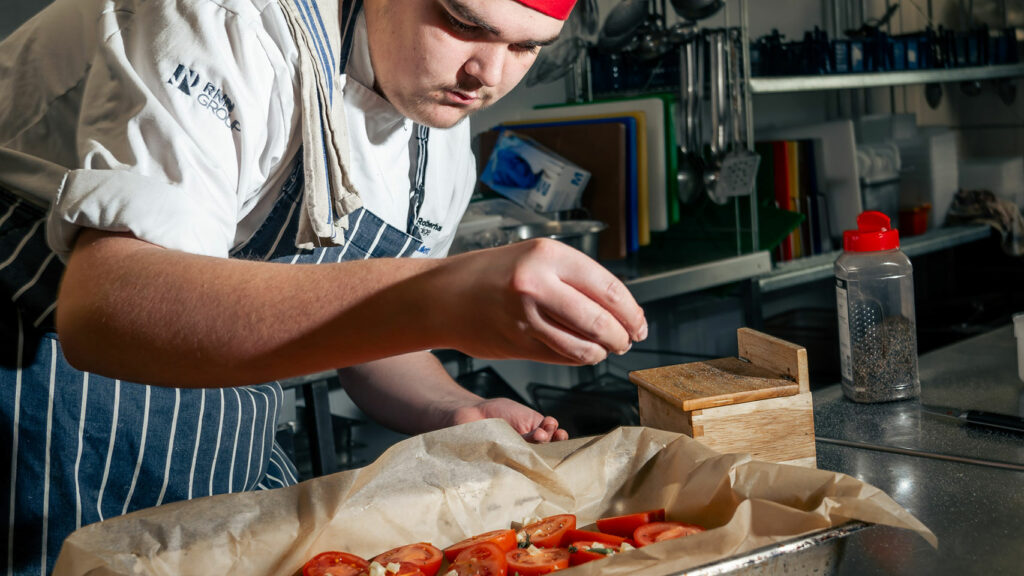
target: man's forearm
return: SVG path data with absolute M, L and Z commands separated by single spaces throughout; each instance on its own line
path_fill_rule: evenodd
M 377 421 L 391 429 L 405 433 L 414 434 L 437 429 L 455 424 L 453 416 L 457 408 L 480 403 L 483 399 L 462 387 L 453 380 L 436 357 L 429 352 L 417 352 L 380 360 L 339 370 L 339 378 L 346 391 L 359 408 Z
M 128 237 L 85 231 L 70 260 L 58 303 L 58 328 L 68 359 L 83 369 L 134 381 L 179 386 L 225 386 L 261 382 L 346 366 L 427 347 L 427 339 L 417 330 L 397 330 L 389 318 L 411 316 L 419 301 L 402 283 L 435 264 L 427 260 L 374 260 L 328 265 L 307 266 L 215 259 L 168 250 Z
M 415 434 L 487 418 L 501 418 L 530 442 L 543 442 L 566 439 L 568 435 L 565 430 L 559 429 L 556 420 L 518 402 L 502 397 L 485 399 L 467 390 L 452 379 L 436 357 L 428 352 L 418 352 L 380 360 L 338 371 L 343 386 L 357 406 L 377 421 L 394 430 L 410 434 Z
M 478 358 L 516 358 L 560 364 L 593 364 L 647 336 L 643 312 L 622 282 L 592 259 L 556 240 L 540 239 L 438 259 L 380 259 L 320 265 L 293 265 L 211 258 L 164 249 L 123 234 L 84 231 L 70 258 L 58 300 L 57 323 L 65 354 L 75 367 L 117 378 L 161 385 L 207 387 L 241 385 L 308 374 L 432 348 L 452 348 Z

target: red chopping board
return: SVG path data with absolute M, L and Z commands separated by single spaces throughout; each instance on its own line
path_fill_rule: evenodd
M 626 127 L 621 123 L 606 122 L 602 123 L 523 128 L 509 127 L 516 133 L 532 138 L 549 149 L 591 173 L 591 178 L 581 197 L 581 206 L 589 212 L 591 218 L 605 223 L 608 227 L 600 233 L 598 240 L 598 258 L 604 260 L 613 260 L 626 258 L 628 245 L 625 208 L 627 168 Z M 478 173 L 482 173 L 501 131 L 496 129 L 479 134 L 479 152 L 477 156 Z

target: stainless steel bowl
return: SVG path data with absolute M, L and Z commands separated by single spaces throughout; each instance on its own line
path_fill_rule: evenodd
M 552 238 L 563 242 L 583 252 L 595 260 L 598 256 L 598 236 L 607 226 L 602 222 L 594 220 L 561 220 L 535 224 L 530 224 L 508 227 L 502 229 L 508 236 L 510 242 L 520 241 L 535 238 Z

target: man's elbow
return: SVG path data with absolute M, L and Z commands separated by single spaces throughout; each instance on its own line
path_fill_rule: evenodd
M 74 304 L 69 302 L 65 303 L 59 299 L 56 311 L 56 327 L 63 355 L 71 366 L 81 371 L 95 371 L 97 367 L 93 364 L 95 356 L 90 348 L 90 332 L 96 332 L 90 330 L 87 322 Z

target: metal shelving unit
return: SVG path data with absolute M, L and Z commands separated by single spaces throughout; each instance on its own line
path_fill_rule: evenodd
M 991 80 L 1009 78 L 1024 77 L 1024 64 L 972 67 L 851 74 L 837 74 L 813 76 L 759 77 L 750 79 L 750 91 L 754 94 L 771 94 L 848 89 L 857 89 L 925 84 Z
M 747 145 L 752 151 L 756 140 L 753 127 L 753 95 L 848 90 L 1020 78 L 1024 78 L 1024 64 L 1011 64 L 974 67 L 805 76 L 767 77 L 752 77 L 748 67 L 744 66 L 745 91 L 748 96 L 745 100 L 747 124 L 750 128 L 747 132 Z M 762 321 L 760 308 L 763 294 L 827 278 L 833 276 L 833 264 L 841 251 L 834 251 L 787 262 L 777 263 L 771 269 L 750 282 L 747 304 L 749 322 L 757 326 Z M 901 248 L 911 257 L 947 249 L 987 238 L 992 234 L 990 227 L 979 225 L 935 229 L 919 236 L 904 238 Z M 750 33 L 749 28 L 749 0 L 740 0 L 741 28 L 744 44 L 744 60 L 749 62 Z M 757 220 L 756 207 L 752 217 Z M 833 0 L 834 8 L 840 0 Z
M 832 276 L 832 264 L 839 254 L 838 250 L 772 266 L 769 252 L 756 249 L 750 253 L 688 266 L 610 262 L 605 265 L 623 280 L 639 302 L 644 303 L 737 282 L 746 282 L 750 285 L 752 302 L 758 302 L 761 294 L 795 286 Z M 743 64 L 741 71 L 743 84 L 748 147 L 753 150 L 755 139 L 753 127 L 753 95 L 818 91 L 847 90 L 905 85 L 954 82 L 1024 77 L 1024 64 L 853 74 L 786 77 L 751 77 L 749 68 Z M 923 235 L 905 238 L 903 250 L 911 256 L 942 250 L 988 237 L 991 232 L 986 226 L 964 226 L 930 231 Z M 739 0 L 741 15 L 740 25 L 743 49 L 742 63 L 749 62 L 749 0 Z M 751 227 L 756 239 L 757 202 L 750 202 L 754 221 Z
M 771 257 L 765 250 L 683 267 L 650 264 L 636 265 L 614 262 L 605 265 L 622 279 L 638 303 L 642 304 L 669 297 L 687 294 L 743 281 L 753 280 L 764 274 L 771 272 Z
M 833 266 L 841 251 L 836 251 L 816 255 L 778 264 L 773 270 L 757 278 L 756 283 L 762 294 L 832 277 L 834 273 Z M 987 238 L 993 233 L 987 225 L 971 225 L 935 229 L 922 235 L 901 238 L 901 250 L 911 258 Z

